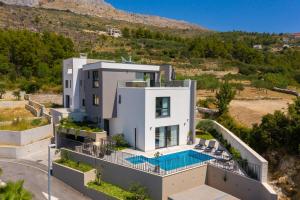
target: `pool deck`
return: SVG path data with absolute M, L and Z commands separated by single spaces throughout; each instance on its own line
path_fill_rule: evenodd
M 169 147 L 158 149 L 152 151 L 144 152 L 139 150 L 135 150 L 130 148 L 122 150 L 122 152 L 128 153 L 136 155 L 140 155 L 144 156 L 148 158 L 153 158 L 155 153 L 159 152 L 162 155 L 164 155 L 179 152 L 181 151 L 192 150 L 209 155 L 216 158 L 220 157 L 221 156 L 217 156 L 212 153 L 207 153 L 202 150 L 199 150 L 194 148 L 196 144 L 198 144 L 200 139 L 196 138 L 196 140 L 195 144 L 189 145 L 183 145 L 179 146 Z M 227 151 L 223 151 L 223 156 L 230 156 L 230 155 Z M 216 146 L 215 144 L 216 150 L 218 147 L 220 142 L 216 141 Z M 208 144 L 209 140 L 208 141 L 207 139 L 206 144 Z
M 216 140 L 212 139 L 216 141 L 215 147 L 213 151 L 209 153 L 208 152 L 204 152 L 204 150 L 195 149 L 195 145 L 199 143 L 200 139 L 196 138 L 195 144 L 189 145 L 185 145 L 170 147 L 159 149 L 154 150 L 152 151 L 144 152 L 139 150 L 135 150 L 131 148 L 126 149 L 122 150 L 122 152 L 131 154 L 136 155 L 143 156 L 148 158 L 152 158 L 156 156 L 154 156 L 158 151 L 161 155 L 165 155 L 179 152 L 184 151 L 191 150 L 204 154 L 208 155 L 216 159 L 210 160 L 216 162 L 212 164 L 214 164 L 219 166 L 221 165 L 229 170 L 239 174 L 245 176 L 245 174 L 242 169 L 233 167 L 235 166 L 233 159 L 232 161 L 223 163 L 217 162 L 218 159 L 222 159 L 232 157 L 226 148 L 222 155 L 215 155 L 214 152 L 215 149 L 218 149 L 220 143 Z M 206 144 L 207 146 L 210 140 L 206 140 Z

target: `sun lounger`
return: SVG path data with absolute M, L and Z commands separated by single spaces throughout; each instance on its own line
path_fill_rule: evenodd
M 195 146 L 195 149 L 204 149 L 206 145 L 205 142 L 206 144 L 206 140 L 204 139 L 200 139 L 199 143 Z
M 210 140 L 208 146 L 203 150 L 206 152 L 211 152 L 215 147 L 216 141 L 214 140 Z
M 218 156 L 219 156 L 223 154 L 224 150 L 224 148 L 220 145 L 219 144 L 218 149 L 213 153 Z

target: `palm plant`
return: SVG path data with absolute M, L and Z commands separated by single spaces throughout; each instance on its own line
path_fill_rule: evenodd
M 24 181 L 22 180 L 15 182 L 8 182 L 6 186 L 6 187 L 0 189 L 0 199 L 3 200 L 31 200 L 32 198 L 32 194 L 23 187 Z

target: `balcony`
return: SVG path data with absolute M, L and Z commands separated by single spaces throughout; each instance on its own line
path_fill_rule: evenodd
M 118 81 L 118 86 L 119 88 L 130 87 L 138 88 L 153 87 L 189 87 L 190 85 L 190 80 L 179 80 L 164 82 L 145 81 L 140 80 L 130 80 L 126 81 Z

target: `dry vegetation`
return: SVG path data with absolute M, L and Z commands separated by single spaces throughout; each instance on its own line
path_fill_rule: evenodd
M 19 117 L 20 118 L 29 118 L 34 117 L 29 111 L 22 107 L 18 107 L 20 108 L 0 108 L 0 122 L 3 121 L 11 121 Z

